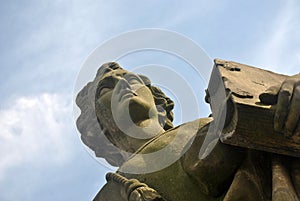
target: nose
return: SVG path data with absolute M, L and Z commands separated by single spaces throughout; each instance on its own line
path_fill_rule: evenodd
M 116 86 L 117 93 L 121 92 L 121 91 L 126 89 L 131 90 L 131 88 L 129 84 L 126 79 L 122 78 L 119 78 L 119 79 Z

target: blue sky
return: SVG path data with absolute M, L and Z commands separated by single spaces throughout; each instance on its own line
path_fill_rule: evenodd
M 296 0 L 219 1 L 215 0 L 187 1 L 139 1 L 135 0 L 129 1 L 68 1 L 57 0 L 49 1 L 12 1 L 1 2 L 0 10 L 1 42 L 0 50 L 1 54 L 0 90 L 2 97 L 0 101 L 0 201 L 67 200 L 91 200 L 104 183 L 104 174 L 108 170 L 99 164 L 86 150 L 79 139 L 75 126 L 72 107 L 73 90 L 77 76 L 84 61 L 94 49 L 108 39 L 127 31 L 143 28 L 164 28 L 181 33 L 195 41 L 213 58 L 219 58 L 236 61 L 286 74 L 300 73 L 300 2 Z

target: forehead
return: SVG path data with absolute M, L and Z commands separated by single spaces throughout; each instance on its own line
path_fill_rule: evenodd
M 128 73 L 129 73 L 129 71 L 122 69 L 116 69 L 107 68 L 103 69 L 100 75 L 100 78 L 101 80 L 106 78 L 109 77 L 119 76 L 123 76 Z
M 101 68 L 103 69 L 99 69 L 98 74 L 98 79 L 102 84 L 102 81 L 109 80 L 111 81 L 111 79 L 119 77 L 123 77 L 127 74 L 135 75 L 136 76 L 142 79 L 145 85 L 150 85 L 151 83 L 150 79 L 147 77 L 143 75 L 137 74 L 133 72 L 128 71 L 121 68 L 114 69 L 108 68 Z

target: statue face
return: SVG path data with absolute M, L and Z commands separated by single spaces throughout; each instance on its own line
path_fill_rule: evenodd
M 137 124 L 140 122 L 150 118 L 153 118 L 157 116 L 155 107 L 154 99 L 150 90 L 144 83 L 142 79 L 138 75 L 130 73 L 127 73 L 117 84 L 113 93 L 112 101 L 117 108 L 116 112 L 117 111 L 121 113 L 119 113 L 120 120 L 126 118 L 123 113 L 125 108 L 129 107 L 130 116 L 133 122 Z
M 97 104 L 99 104 L 100 109 L 96 112 L 98 117 L 105 128 L 113 135 L 111 140 L 120 148 L 126 144 L 141 144 L 134 141 L 134 139 L 127 136 L 127 132 L 133 132 L 132 127 L 135 126 L 141 127 L 146 126 L 154 122 L 158 125 L 158 114 L 152 93 L 139 76 L 130 72 L 121 69 L 111 70 L 111 69 L 104 73 L 99 82 L 97 95 L 98 97 Z M 142 135 L 146 133 L 139 132 L 138 135 Z M 121 128 L 122 132 L 119 132 Z M 138 136 L 142 138 L 144 136 Z

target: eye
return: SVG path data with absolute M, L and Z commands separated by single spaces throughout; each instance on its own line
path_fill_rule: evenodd
M 135 75 L 130 75 L 127 79 L 128 83 L 131 84 L 144 84 L 141 78 Z
M 111 89 L 107 87 L 103 87 L 100 91 L 99 94 L 100 92 L 99 96 L 101 97 L 102 96 L 111 90 Z

